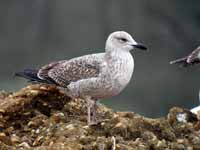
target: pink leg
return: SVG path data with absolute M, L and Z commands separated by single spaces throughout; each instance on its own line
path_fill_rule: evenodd
M 96 115 L 97 109 L 97 100 L 94 100 L 93 108 L 92 113 L 92 124 L 97 124 L 97 119 Z
M 86 98 L 87 104 L 87 120 L 89 126 L 91 123 L 91 100 L 88 98 Z

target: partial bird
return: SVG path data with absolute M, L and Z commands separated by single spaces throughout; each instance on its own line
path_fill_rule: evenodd
M 106 40 L 105 49 L 105 53 L 98 53 L 86 55 L 79 57 L 74 58 L 67 60 L 63 60 L 50 63 L 44 66 L 39 69 L 26 69 L 21 72 L 18 72 L 14 75 L 18 76 L 23 77 L 34 83 L 41 83 L 45 84 L 54 85 L 64 90 L 67 95 L 73 98 L 81 98 L 86 99 L 87 103 L 87 112 L 88 114 L 87 121 L 89 125 L 97 123 L 96 113 L 97 105 L 97 100 L 106 98 L 114 96 L 119 94 L 127 85 L 131 79 L 134 68 L 134 61 L 130 51 L 136 48 L 142 50 L 147 50 L 147 48 L 142 44 L 137 43 L 132 37 L 131 35 L 124 31 L 117 31 L 110 34 Z M 93 104 L 91 100 L 94 100 Z
M 200 62 L 200 46 L 196 48 L 193 52 L 186 56 L 182 58 L 177 59 L 170 62 L 170 64 L 179 64 L 181 66 L 185 67 L 192 66 L 196 64 L 199 64 Z
M 191 52 L 188 56 L 181 58 L 175 60 L 170 62 L 170 64 L 178 64 L 184 67 L 187 67 L 195 65 L 200 63 L 200 46 L 198 46 L 195 50 Z M 198 107 L 195 107 L 189 110 L 192 112 L 196 114 L 199 110 L 200 112 L 200 106 L 196 106 Z M 199 90 L 199 95 L 198 97 L 199 101 L 199 105 L 200 103 L 200 92 Z

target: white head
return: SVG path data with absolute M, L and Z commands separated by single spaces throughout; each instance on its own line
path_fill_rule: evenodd
M 112 33 L 108 36 L 105 47 L 106 51 L 115 50 L 120 50 L 129 51 L 135 48 L 138 48 L 144 50 L 148 49 L 144 46 L 145 45 L 139 44 L 133 39 L 131 35 L 124 31 L 117 31 Z

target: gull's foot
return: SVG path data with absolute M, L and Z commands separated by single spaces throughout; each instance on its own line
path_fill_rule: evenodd
M 98 122 L 92 122 L 92 121 L 87 125 L 92 126 L 98 125 Z
M 99 120 L 95 122 L 91 122 L 91 123 L 87 125 L 91 126 L 97 126 L 102 124 L 100 123 L 105 123 L 109 121 L 111 119 L 101 119 L 103 120 Z

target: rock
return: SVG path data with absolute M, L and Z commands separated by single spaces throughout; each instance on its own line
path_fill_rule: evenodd
M 195 149 L 200 149 L 200 120 L 197 116 L 186 109 L 175 107 L 171 109 L 166 117 L 154 119 L 144 117 L 133 112 L 114 112 L 110 109 L 100 104 L 98 108 L 97 114 L 100 121 L 97 125 L 87 126 L 87 105 L 85 100 L 81 99 L 71 99 L 54 87 L 34 84 L 24 88 L 15 93 L 0 92 L 0 149 L 22 149 L 47 150 L 51 149 L 56 150 L 64 149 L 69 150 L 74 150 L 78 149 L 87 150 L 109 149 L 116 150 L 146 150 L 153 149 L 155 150 L 186 149 L 190 150 Z
M 21 149 L 30 149 L 31 148 L 29 144 L 25 142 L 22 143 L 17 146 Z
M 12 145 L 15 145 L 20 142 L 20 138 L 15 134 L 12 134 L 10 138 Z

